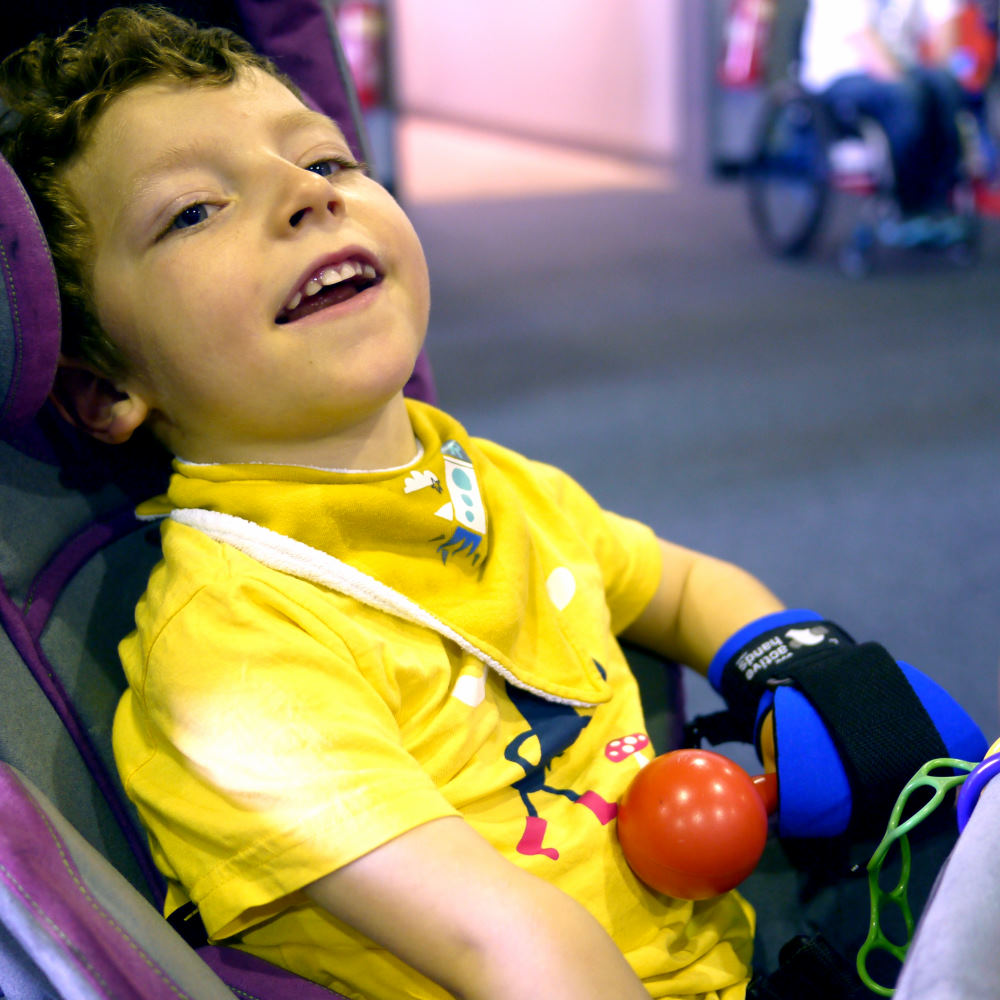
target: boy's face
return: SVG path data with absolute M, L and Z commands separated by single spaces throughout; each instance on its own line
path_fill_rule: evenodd
M 155 429 L 175 452 L 194 461 L 287 461 L 322 465 L 337 459 L 337 440 L 372 432 L 392 414 L 398 428 L 402 389 L 422 345 L 429 307 L 428 277 L 420 244 L 406 216 L 387 192 L 351 165 L 351 153 L 337 126 L 307 108 L 279 81 L 256 70 L 243 72 L 233 84 L 217 86 L 156 79 L 117 98 L 102 115 L 91 139 L 66 175 L 90 222 L 94 236 L 93 287 L 97 314 L 108 335 L 124 352 L 130 371 L 116 387 L 148 410 Z

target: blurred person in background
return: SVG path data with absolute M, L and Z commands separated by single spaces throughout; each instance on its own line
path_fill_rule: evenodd
M 903 223 L 939 220 L 950 215 L 949 194 L 957 182 L 962 148 L 956 120 L 965 98 L 955 71 L 962 0 L 810 0 L 803 29 L 800 76 L 803 86 L 824 98 L 838 122 L 854 123 L 860 116 L 875 119 L 885 132 L 891 154 L 897 200 Z

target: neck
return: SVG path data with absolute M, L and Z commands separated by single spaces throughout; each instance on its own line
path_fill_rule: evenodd
M 404 399 L 401 394 L 392 403 L 373 415 L 337 428 L 334 433 L 314 438 L 216 442 L 208 439 L 175 443 L 174 452 L 186 461 L 201 464 L 267 464 L 308 466 L 327 469 L 347 469 L 357 471 L 373 471 L 406 466 L 414 460 L 419 447 L 412 428 Z

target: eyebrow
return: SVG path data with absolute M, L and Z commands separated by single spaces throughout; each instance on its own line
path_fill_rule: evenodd
M 124 203 L 129 204 L 141 198 L 144 194 L 161 175 L 188 166 L 211 148 L 217 148 L 219 140 L 213 137 L 207 147 L 202 141 L 166 147 L 139 173 L 132 178 L 127 189 Z M 316 126 L 331 126 L 347 148 L 350 148 L 342 131 L 335 121 L 321 112 L 302 107 L 284 113 L 275 120 L 272 130 L 278 135 L 286 135 L 298 130 Z

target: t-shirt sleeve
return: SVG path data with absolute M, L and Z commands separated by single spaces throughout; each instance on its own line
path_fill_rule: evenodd
M 290 894 L 418 825 L 456 812 L 402 744 L 395 717 L 336 634 L 264 580 L 238 579 L 205 585 L 170 617 L 151 643 L 142 683 L 134 682 L 120 704 L 115 724 L 115 749 L 119 760 L 136 761 L 139 746 L 148 754 L 122 778 L 151 834 L 154 850 L 188 888 L 212 936 L 230 936 L 287 904 Z

